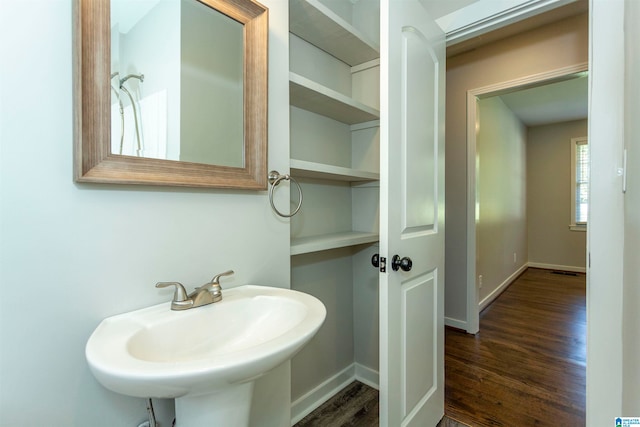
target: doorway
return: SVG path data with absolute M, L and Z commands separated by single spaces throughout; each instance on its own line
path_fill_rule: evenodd
M 531 167 L 553 168 L 553 159 L 539 159 L 545 151 L 531 145 L 565 144 L 560 148 L 559 175 L 546 170 L 540 175 L 549 174 L 549 182 L 538 182 L 531 192 L 540 199 L 540 192 L 564 196 L 564 204 L 560 207 L 563 231 L 583 237 L 582 248 L 577 255 L 586 265 L 586 242 L 582 233 L 570 230 L 570 199 L 569 182 L 571 137 L 586 136 L 587 93 L 586 68 L 564 74 L 560 71 L 523 85 L 516 81 L 472 91 L 468 99 L 468 128 L 473 130 L 468 139 L 470 188 L 469 215 L 473 220 L 469 228 L 473 242 L 469 246 L 469 268 L 473 270 L 471 288 L 477 294 L 469 305 L 477 319 L 478 333 L 481 317 L 487 329 L 474 337 L 451 330 L 447 331 L 447 350 L 461 348 L 464 343 L 471 346 L 467 351 L 473 353 L 469 363 L 462 367 L 459 357 L 447 357 L 447 379 L 461 373 L 458 378 L 474 378 L 473 372 L 494 376 L 501 382 L 521 375 L 533 384 L 553 378 L 555 355 L 545 363 L 539 363 L 540 358 L 551 357 L 535 345 L 546 346 L 544 330 L 550 329 L 532 318 L 518 318 L 526 309 L 547 310 L 539 320 L 563 317 L 554 309 L 565 303 L 582 316 L 578 322 L 559 320 L 556 329 L 566 330 L 566 347 L 584 352 L 586 339 L 585 275 L 572 285 L 577 293 L 568 297 L 564 294 L 568 276 L 556 275 L 549 269 L 553 264 L 531 263 L 529 256 L 530 209 L 528 205 L 532 199 L 529 195 Z M 565 115 L 548 103 L 546 108 L 554 118 L 532 118 L 517 109 L 518 104 L 536 106 L 534 101 L 517 100 L 515 93 L 530 94 L 532 90 L 546 90 L 559 95 L 569 102 L 570 95 L 561 88 L 573 84 L 582 105 L 574 116 L 570 111 Z M 558 358 L 558 366 L 566 363 L 573 368 L 572 381 L 558 385 L 559 390 L 566 386 L 566 390 L 578 404 L 557 411 L 563 416 L 574 416 L 584 421 L 584 387 L 585 369 L 584 358 L 566 360 Z M 483 289 L 483 277 L 490 282 L 496 278 L 486 270 L 490 267 L 503 275 L 491 290 Z M 494 398 L 508 406 L 515 404 L 511 397 L 497 393 Z M 545 239 L 559 238 L 559 231 L 549 229 Z M 460 391 L 456 381 L 454 387 L 448 386 L 447 397 Z M 491 417 L 490 404 L 480 404 L 486 417 Z M 549 309 L 544 302 L 545 295 L 556 298 Z M 561 187 L 557 177 L 567 175 L 560 192 L 550 186 Z M 550 217 L 554 207 L 549 203 L 537 210 L 547 210 Z M 525 296 L 512 297 L 523 287 L 528 288 Z M 493 359 L 495 371 L 481 364 Z M 585 267 L 574 267 L 559 269 L 585 272 Z M 516 352 L 527 364 L 510 359 Z M 515 405 L 512 416 L 525 416 Z M 512 336 L 509 328 L 513 326 L 523 327 Z M 582 298 L 579 304 L 570 301 L 572 296 Z M 533 152 L 538 158 L 537 163 L 528 158 Z M 554 139 L 549 136 L 552 131 L 561 132 Z M 487 195 L 487 182 L 495 195 Z M 486 127 L 498 127 L 500 131 L 490 132 Z M 458 413 L 447 406 L 450 416 Z M 534 386 L 535 393 L 546 388 Z M 487 386 L 481 381 L 474 381 L 481 387 Z M 492 316 L 501 311 L 498 321 Z M 536 345 L 536 327 L 540 339 Z M 517 342 L 519 336 L 524 339 L 524 344 Z M 487 393 L 493 396 L 495 391 L 482 390 Z M 501 411 L 496 417 L 507 416 Z M 529 269 L 529 267 L 541 267 L 546 269 Z M 493 350 L 486 350 L 492 346 L 499 346 Z M 533 333 L 526 327 L 533 326 Z
M 479 231 L 491 234 L 491 230 L 481 229 L 479 225 L 481 213 L 479 191 L 479 159 L 478 132 L 481 125 L 480 110 L 478 106 L 479 100 L 486 100 L 494 97 L 549 85 L 553 85 L 585 77 L 588 65 L 584 63 L 518 79 L 467 91 L 467 186 L 468 190 L 467 195 L 467 263 L 468 267 L 467 276 L 467 332 L 476 334 L 479 330 L 479 315 L 481 310 L 500 294 L 528 265 L 528 257 L 526 249 L 517 250 L 509 249 L 509 262 L 506 261 L 506 253 L 495 255 L 503 257 L 499 263 L 506 264 L 501 272 L 492 272 L 489 277 L 499 277 L 499 283 L 493 283 L 491 293 L 481 292 L 481 287 L 486 283 L 484 274 L 478 271 L 479 257 L 479 252 L 483 247 L 483 242 L 479 240 Z M 513 252 L 513 266 L 510 260 Z M 510 179 L 504 177 L 500 179 Z

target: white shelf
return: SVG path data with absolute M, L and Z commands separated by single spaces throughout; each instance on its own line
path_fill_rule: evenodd
M 291 175 L 295 178 L 300 177 L 353 182 L 376 181 L 380 180 L 380 174 L 372 172 L 365 171 L 342 167 L 318 163 L 295 159 L 291 159 L 290 162 Z
M 319 84 L 311 80 L 290 71 L 290 104 L 305 110 L 313 112 L 333 119 L 337 121 L 351 125 L 376 120 L 381 116 L 379 110 L 375 109 L 346 96 L 343 94 Z
M 291 242 L 291 255 L 297 255 L 357 245 L 377 242 L 380 236 L 376 233 L 356 232 L 339 233 L 293 239 Z
M 289 0 L 289 18 L 290 32 L 312 44 L 351 66 L 357 65 L 380 57 L 379 48 L 358 30 L 339 16 L 326 6 L 316 0 Z

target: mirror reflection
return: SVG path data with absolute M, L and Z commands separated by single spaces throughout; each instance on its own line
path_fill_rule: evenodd
M 244 142 L 243 65 L 244 35 L 243 24 L 195 0 L 111 0 L 111 154 L 191 162 L 243 168 L 245 163 Z

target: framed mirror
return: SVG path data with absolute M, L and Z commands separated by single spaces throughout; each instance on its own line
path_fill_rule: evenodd
M 74 0 L 74 179 L 79 182 L 161 185 L 264 190 L 267 186 L 267 125 L 268 9 L 252 0 L 111 0 Z M 139 5 L 146 3 L 147 11 L 136 12 L 123 1 Z M 145 33 L 149 44 L 134 49 Z M 166 60 L 172 44 L 177 45 L 176 54 Z M 154 34 L 141 28 L 153 26 L 157 27 Z M 127 11 L 124 16 L 113 10 L 118 9 Z M 171 20 L 162 21 L 158 16 L 164 16 Z

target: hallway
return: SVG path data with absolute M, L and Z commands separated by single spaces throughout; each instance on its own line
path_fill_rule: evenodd
M 586 279 L 584 274 L 568 275 L 554 273 L 550 270 L 529 268 L 501 295 L 480 314 L 480 332 L 475 336 L 451 329 L 446 329 L 445 380 L 445 415 L 472 426 L 523 426 L 546 425 L 585 426 L 586 361 Z

